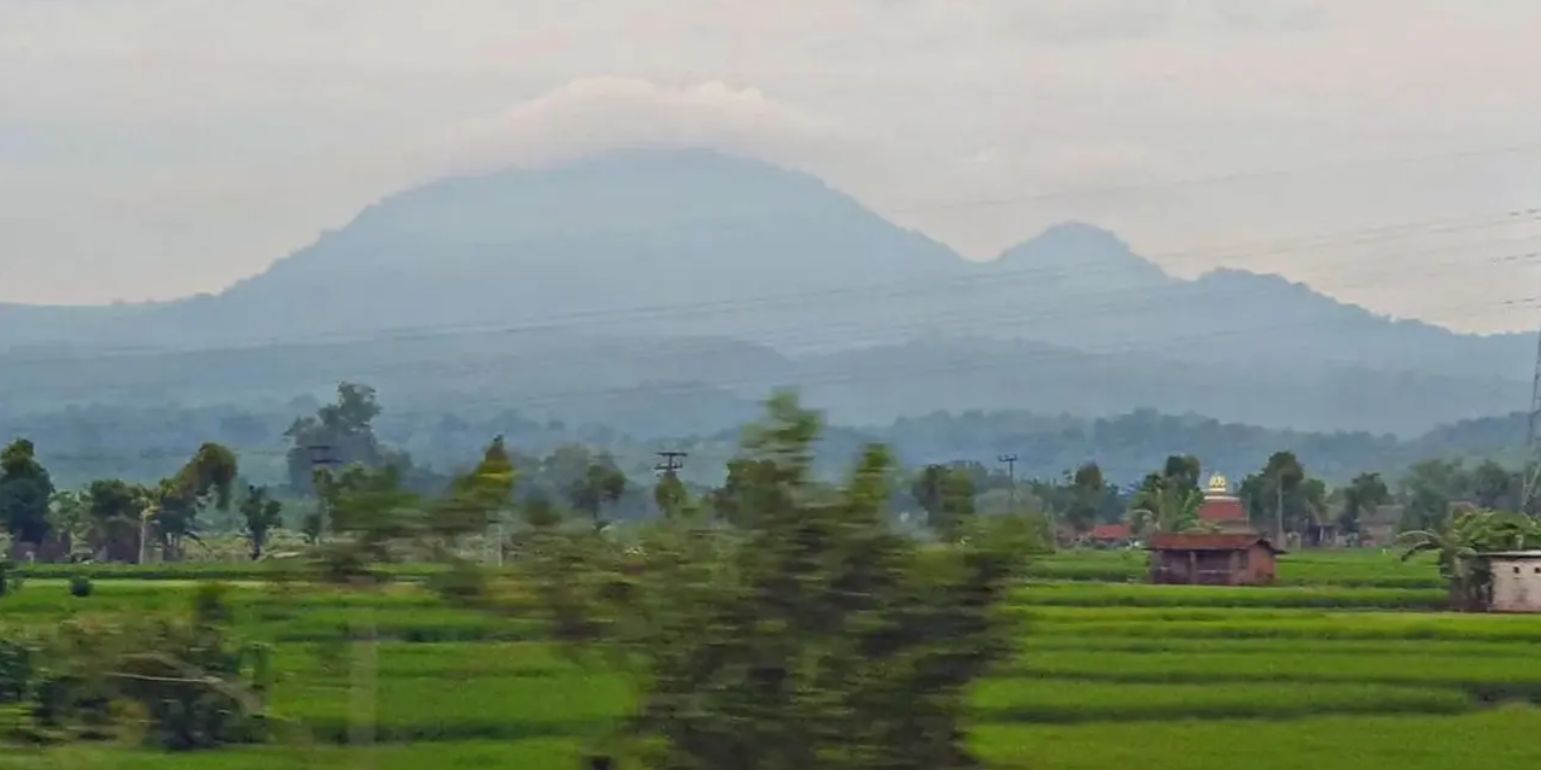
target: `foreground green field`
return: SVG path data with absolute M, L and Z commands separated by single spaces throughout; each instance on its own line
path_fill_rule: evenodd
M 1218 768 L 1445 768 L 1489 763 L 1506 767 L 1541 766 L 1541 712 L 1529 704 L 1541 701 L 1541 616 L 1455 615 L 1438 610 L 1444 598 L 1431 564 L 1405 564 L 1382 554 L 1313 555 L 1285 561 L 1286 585 L 1259 589 L 1161 587 L 1084 579 L 1091 571 L 1129 571 L 1130 553 L 1057 554 L 1034 567 L 1040 578 L 1014 593 L 1012 610 L 1021 622 L 1021 653 L 971 695 L 972 743 L 992 768 L 1097 768 L 1153 764 L 1178 770 Z M 229 569 L 238 582 L 229 595 L 241 633 L 274 643 L 279 678 L 271 706 L 281 725 L 278 744 L 176 756 L 121 746 L 78 746 L 43 751 L 0 746 L 0 770 L 54 768 L 170 770 L 365 766 L 419 770 L 446 768 L 575 768 L 583 747 L 615 726 L 633 703 L 631 683 L 616 671 L 580 664 L 544 642 L 536 624 L 444 606 L 428 592 L 409 583 L 371 594 L 344 593 L 300 584 L 271 584 Z M 151 580 L 103 579 L 89 599 L 70 598 L 62 579 L 34 577 L 21 592 L 0 600 L 0 626 L 46 627 L 74 615 L 110 615 L 175 609 L 188 600 L 195 576 L 161 570 Z M 379 629 L 376 749 L 347 748 L 350 679 L 346 639 L 365 617 Z

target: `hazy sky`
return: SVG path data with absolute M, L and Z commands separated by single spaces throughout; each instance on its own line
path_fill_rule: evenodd
M 1379 310 L 1478 330 L 1533 325 L 1541 315 L 1529 300 L 1541 294 L 1541 209 L 1541 187 L 1541 2 L 1533 0 L 567 0 L 0 0 L 0 301 L 98 302 L 210 292 L 263 268 L 389 191 L 453 171 L 545 161 L 614 146 L 704 144 L 763 157 L 817 174 L 894 219 L 983 259 L 1063 218 L 1109 226 L 1174 272 L 1188 276 L 1222 264 L 1283 273 Z

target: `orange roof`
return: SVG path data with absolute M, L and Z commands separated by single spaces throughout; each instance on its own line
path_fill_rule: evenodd
M 1126 540 L 1132 538 L 1132 530 L 1128 524 L 1117 523 L 1113 524 L 1104 524 L 1095 526 L 1089 533 L 1090 538 L 1094 540 Z
M 1257 534 L 1239 533 L 1235 534 L 1215 533 L 1175 533 L 1171 534 L 1159 534 L 1152 537 L 1149 546 L 1149 550 L 1199 550 L 1203 551 L 1244 550 L 1260 544 L 1276 553 L 1283 553 L 1262 536 Z
M 1198 511 L 1198 517 L 1203 521 L 1214 523 L 1249 522 L 1249 517 L 1244 507 L 1239 499 L 1234 497 L 1207 497 L 1203 502 Z

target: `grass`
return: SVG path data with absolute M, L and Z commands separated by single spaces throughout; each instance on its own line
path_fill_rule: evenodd
M 1281 566 L 1282 585 L 1265 588 L 1145 586 L 1143 553 L 1092 552 L 1053 555 L 1033 565 L 1034 580 L 1012 593 L 1010 610 L 1021 622 L 1021 655 L 971 693 L 971 740 L 990 767 L 1066 770 L 1157 764 L 1178 770 L 1218 768 L 1437 768 L 1489 764 L 1505 767 L 1541 766 L 1541 712 L 1504 703 L 1541 700 L 1541 617 L 1458 615 L 1440 611 L 1446 597 L 1431 563 L 1405 563 L 1381 553 L 1288 555 Z M 624 677 L 580 665 L 545 641 L 532 621 L 446 606 L 418 582 L 433 569 L 415 566 L 398 569 L 399 581 L 381 590 L 360 593 L 272 578 L 275 567 L 242 564 L 91 568 L 97 591 L 84 600 L 69 596 L 66 578 L 80 568 L 35 567 L 23 590 L 0 600 L 0 627 L 46 628 L 73 616 L 136 617 L 184 609 L 199 578 L 226 580 L 239 634 L 272 642 L 279 679 L 271 705 L 286 720 L 280 744 L 174 756 L 116 746 L 76 746 L 38 753 L 0 745 L 0 770 L 39 770 L 46 768 L 193 770 L 372 766 L 383 769 L 577 768 L 579 747 L 604 734 L 630 710 L 635 695 Z M 377 747 L 369 753 L 341 746 L 349 730 L 350 639 L 368 622 L 378 631 Z
M 1458 716 L 1331 717 L 1275 722 L 1214 720 L 1161 723 L 1138 722 L 1040 726 L 987 725 L 976 729 L 971 739 L 977 753 L 995 770 L 1105 770 L 1109 768 L 1161 767 L 1165 770 L 1420 770 L 1446 770 L 1469 767 L 1520 768 L 1541 766 L 1541 742 L 1534 739 L 1541 730 L 1541 711 L 1531 708 L 1512 708 Z

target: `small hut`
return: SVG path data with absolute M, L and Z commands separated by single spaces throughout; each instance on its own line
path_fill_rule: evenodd
M 1283 552 L 1262 535 L 1255 533 L 1177 533 L 1155 535 L 1147 548 L 1151 551 L 1150 582 L 1161 584 L 1220 585 L 1267 585 L 1275 582 L 1277 570 L 1277 556 Z
M 1531 613 L 1541 612 L 1541 549 L 1527 551 L 1493 552 L 1480 554 L 1491 575 L 1491 592 L 1487 600 L 1487 609 L 1496 612 Z

